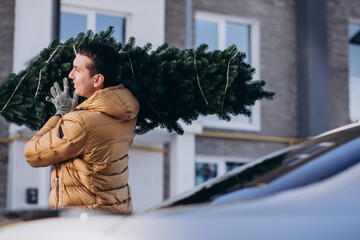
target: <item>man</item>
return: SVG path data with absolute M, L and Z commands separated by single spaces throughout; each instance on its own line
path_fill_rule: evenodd
M 128 183 L 128 149 L 132 142 L 135 135 L 136 117 L 139 110 L 139 104 L 130 91 L 126 89 L 121 85 L 116 86 L 116 80 L 119 69 L 119 57 L 117 51 L 111 46 L 101 43 L 93 43 L 82 46 L 73 62 L 73 68 L 68 77 L 73 79 L 75 92 L 72 100 L 69 95 L 68 79 L 64 78 L 64 92 L 56 82 L 51 89 L 52 98 L 46 99 L 53 103 L 57 111 L 28 143 L 25 148 L 25 158 L 32 167 L 43 167 L 53 165 L 51 176 L 51 190 L 49 200 L 49 208 L 60 209 L 77 208 L 106 210 L 118 213 L 132 213 L 131 193 Z M 88 98 L 77 106 L 77 95 Z

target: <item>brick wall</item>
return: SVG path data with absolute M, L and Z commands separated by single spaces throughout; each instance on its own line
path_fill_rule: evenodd
M 7 75 L 11 72 L 12 68 L 12 64 L 13 44 L 14 22 L 14 14 L 15 0 L 0 0 L 0 34 L 1 38 L 0 43 L 0 81 L 3 81 Z M 0 143 L 0 209 L 6 208 L 7 174 L 7 162 L 8 148 L 7 144 Z M 0 116 L 0 138 L 8 138 L 8 125 L 4 119 Z M 0 106 L 1 109 L 4 106 Z
M 185 28 L 186 0 L 166 0 L 165 5 L 165 42 L 169 43 L 170 46 L 176 47 L 181 49 L 185 48 Z

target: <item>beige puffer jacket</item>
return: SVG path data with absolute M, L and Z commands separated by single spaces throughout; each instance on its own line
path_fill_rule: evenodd
M 128 166 L 128 149 L 135 135 L 136 117 L 139 110 L 139 104 L 130 91 L 120 85 L 115 87 L 110 87 L 97 91 L 88 99 L 79 105 L 72 111 L 61 118 L 55 117 L 50 118 L 40 131 L 28 142 L 25 148 L 25 158 L 32 167 L 41 167 L 53 165 L 51 176 L 51 190 L 49 200 L 50 207 L 57 209 L 74 208 L 97 209 L 120 213 L 132 213 L 131 195 L 128 180 L 129 173 Z

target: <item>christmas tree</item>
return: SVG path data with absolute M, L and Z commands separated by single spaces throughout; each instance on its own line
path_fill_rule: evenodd
M 20 125 L 24 125 L 34 130 L 40 129 L 43 125 L 55 112 L 55 107 L 44 99 L 50 95 L 50 88 L 56 80 L 62 84 L 62 78 L 67 77 L 72 67 L 72 62 L 75 57 L 77 48 L 82 44 L 92 42 L 103 42 L 111 45 L 118 50 L 121 58 L 121 65 L 117 80 L 132 92 L 140 104 L 136 131 L 139 135 L 159 126 L 182 135 L 183 130 L 177 121 L 182 120 L 189 125 L 201 115 L 216 114 L 220 119 L 230 120 L 232 115 L 251 115 L 250 107 L 254 105 L 257 100 L 264 99 L 272 99 L 274 93 L 263 90 L 265 82 L 260 80 L 256 81 L 251 80 L 255 70 L 248 63 L 244 62 L 245 54 L 238 51 L 235 45 L 223 50 L 207 51 L 207 45 L 204 44 L 195 49 L 181 49 L 170 47 L 165 43 L 152 52 L 150 43 L 142 47 L 136 46 L 134 38 L 130 38 L 126 44 L 119 43 L 112 36 L 113 29 L 111 28 L 96 35 L 91 31 L 79 34 L 75 39 L 71 38 L 64 43 L 55 40 L 34 59 L 29 64 L 27 68 L 16 74 L 12 72 L 0 85 L 0 113 L 7 121 Z M 75 90 L 71 85 L 71 91 Z

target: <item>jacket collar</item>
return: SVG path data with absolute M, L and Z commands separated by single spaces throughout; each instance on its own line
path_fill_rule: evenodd
M 117 86 L 109 87 L 96 91 L 92 96 L 77 106 L 73 111 L 82 110 L 95 111 L 104 113 L 115 118 L 125 120 L 129 120 L 135 118 L 139 110 L 139 103 L 128 89 L 126 89 L 122 84 Z

